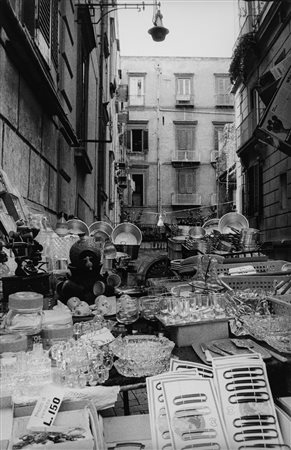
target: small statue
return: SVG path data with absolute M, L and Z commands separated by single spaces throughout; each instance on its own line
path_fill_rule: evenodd
M 102 267 L 101 258 L 101 252 L 100 247 L 93 237 L 89 237 L 84 235 L 80 235 L 80 239 L 72 245 L 69 255 L 70 257 L 70 263 L 68 266 L 68 271 L 67 278 L 59 282 L 56 287 L 60 300 L 66 302 L 72 297 L 76 297 L 82 301 L 86 302 L 90 305 L 94 304 L 95 299 L 98 294 L 94 293 L 94 286 L 96 282 L 100 281 L 104 283 L 104 294 L 109 296 L 114 295 L 114 288 L 106 284 L 106 274 L 102 275 L 100 272 Z

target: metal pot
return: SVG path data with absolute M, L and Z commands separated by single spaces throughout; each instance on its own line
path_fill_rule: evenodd
M 245 250 L 255 250 L 260 245 L 261 241 L 260 234 L 261 234 L 259 230 L 252 228 L 246 228 L 241 230 L 241 236 L 240 243 Z
M 131 223 L 127 222 L 118 225 L 113 229 L 111 238 L 114 245 L 121 245 L 119 244 L 133 246 L 138 245 L 139 247 L 142 241 L 142 233 L 140 229 L 135 225 Z
M 194 226 L 190 228 L 189 233 L 190 236 L 196 239 L 199 239 L 204 237 L 206 233 L 206 230 L 203 228 L 199 226 Z

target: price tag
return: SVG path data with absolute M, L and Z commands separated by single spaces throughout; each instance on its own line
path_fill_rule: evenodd
M 53 385 L 49 385 L 43 389 L 33 411 L 28 423 L 27 428 L 31 430 L 37 430 L 45 428 L 52 426 L 59 410 L 64 394 L 62 389 L 58 387 Z

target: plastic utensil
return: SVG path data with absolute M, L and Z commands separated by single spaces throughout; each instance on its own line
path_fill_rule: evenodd
M 201 342 L 200 347 L 205 356 L 206 361 L 208 362 L 212 362 L 212 356 L 206 345 L 207 344 L 202 343 Z
M 254 345 L 250 340 L 246 339 L 231 339 L 231 343 L 232 342 L 239 348 L 245 348 L 249 350 L 250 352 L 257 353 L 256 350 L 253 349 Z

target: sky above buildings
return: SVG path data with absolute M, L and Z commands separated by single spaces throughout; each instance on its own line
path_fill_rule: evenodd
M 148 31 L 153 25 L 153 15 L 154 7 L 150 5 L 139 11 L 135 9 L 118 9 L 120 46 L 121 56 L 181 56 L 204 57 L 231 57 L 234 44 L 238 34 L 237 20 L 238 22 L 237 0 L 161 0 L 161 12 L 163 16 L 163 26 L 169 29 L 169 33 L 163 42 L 154 42 Z M 117 0 L 121 4 L 143 3 L 139 0 Z M 145 0 L 145 4 L 154 2 Z

